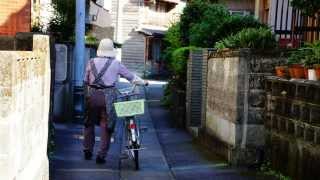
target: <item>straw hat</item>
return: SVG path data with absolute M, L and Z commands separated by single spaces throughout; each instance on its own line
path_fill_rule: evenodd
M 113 41 L 111 39 L 105 38 L 107 39 L 102 39 L 99 44 L 97 52 L 97 56 L 104 57 L 115 57 L 117 53 L 115 49 L 114 48 Z

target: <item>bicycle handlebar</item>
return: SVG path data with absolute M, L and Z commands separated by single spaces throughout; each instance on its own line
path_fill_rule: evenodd
M 144 87 L 149 85 L 148 82 L 143 85 L 139 85 L 135 84 L 131 87 L 130 87 L 130 90 L 123 92 L 120 91 L 122 90 L 117 89 L 117 91 L 120 95 L 121 96 L 117 97 L 121 99 L 122 98 L 134 96 L 140 95 L 140 93 L 134 93 L 136 89 L 137 86 L 144 86 Z M 129 88 L 125 88 L 125 89 L 129 89 Z

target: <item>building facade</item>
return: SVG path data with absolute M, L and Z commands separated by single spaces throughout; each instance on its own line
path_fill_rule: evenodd
M 162 49 L 162 39 L 169 26 L 177 20 L 182 12 L 185 2 L 178 0 L 158 0 L 154 1 L 130 0 L 112 0 L 111 11 L 112 25 L 114 28 L 114 40 L 122 45 L 121 59 L 126 66 L 130 69 L 141 75 L 147 73 L 158 73 L 161 67 L 162 61 L 160 57 L 160 53 Z
M 31 26 L 31 0 L 17 0 L 13 2 L 12 0 L 1 0 L 0 3 L 0 35 L 13 36 L 18 32 L 30 32 Z
M 318 15 L 312 17 L 303 15 L 301 11 L 292 7 L 289 0 L 256 0 L 255 15 L 264 23 L 269 25 L 277 36 L 279 40 L 279 45 L 282 47 L 291 47 L 295 48 L 301 46 L 305 42 L 313 42 L 320 39 L 320 24 L 319 20 Z

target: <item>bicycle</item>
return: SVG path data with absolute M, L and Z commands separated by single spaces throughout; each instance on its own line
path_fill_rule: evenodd
M 144 149 L 141 147 L 140 130 L 141 126 L 140 125 L 140 119 L 137 119 L 135 116 L 144 114 L 144 109 L 145 99 L 142 99 L 132 100 L 133 97 L 139 97 L 140 95 L 139 93 L 135 93 L 135 92 L 137 85 L 135 85 L 131 88 L 129 88 L 118 90 L 118 93 L 121 95 L 117 98 L 123 100 L 122 102 L 118 102 L 114 103 L 115 110 L 118 118 L 122 117 L 124 118 L 125 136 L 127 152 L 128 152 L 128 156 L 132 158 L 134 161 L 136 170 L 139 170 L 139 150 L 140 150 Z

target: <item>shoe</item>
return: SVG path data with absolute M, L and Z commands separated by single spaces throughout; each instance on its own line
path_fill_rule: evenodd
M 96 164 L 105 164 L 106 162 L 107 161 L 103 158 L 99 156 L 97 156 L 96 160 Z
M 91 152 L 88 150 L 84 150 L 84 156 L 85 160 L 91 160 L 92 158 L 92 152 Z

